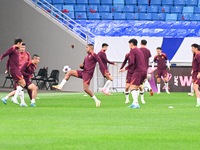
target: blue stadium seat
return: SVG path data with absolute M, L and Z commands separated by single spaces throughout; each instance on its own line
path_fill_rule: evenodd
M 100 0 L 89 0 L 88 3 L 89 1 L 89 5 L 100 5 Z
M 152 20 L 152 14 L 150 13 L 140 13 L 139 19 L 141 20 L 145 20 L 150 21 Z
M 111 6 L 111 12 L 113 13 L 117 13 L 115 12 L 121 13 L 123 10 L 123 6 L 119 5 L 117 6 Z
M 64 0 L 52 0 L 52 3 L 55 4 L 64 4 Z
M 123 5 L 124 7 L 124 0 L 113 0 L 113 5 Z
M 99 12 L 105 12 L 110 13 L 110 6 L 106 5 L 102 6 L 99 6 Z
M 88 0 L 77 0 L 77 5 L 88 5 Z
M 200 14 L 200 7 L 195 7 L 194 10 L 194 14 Z
M 182 6 L 174 6 L 176 7 L 171 7 L 171 13 L 175 14 L 175 13 L 179 14 L 182 13 Z
M 159 21 L 165 21 L 166 14 L 164 13 L 156 14 L 158 13 L 153 13 L 152 20 Z
M 112 0 L 101 0 L 101 5 L 112 5 Z
M 88 14 L 88 19 L 91 20 L 100 20 L 100 14 L 98 13 L 88 13 L 87 16 Z
M 57 9 L 53 9 L 53 11 L 57 12 L 59 10 L 59 11 L 62 11 L 64 9 L 62 8 L 63 7 L 63 5 L 58 5 L 57 3 L 56 5 L 53 5 L 55 8 L 57 8 Z M 57 9 L 59 9 L 57 10 Z
M 76 5 L 76 0 L 65 0 L 65 5 Z
M 157 5 L 161 6 L 161 0 L 151 0 L 151 5 Z
M 139 13 L 126 13 L 126 19 L 129 20 L 139 20 Z
M 137 0 L 125 0 L 126 6 L 129 5 L 136 5 L 137 4 Z
M 114 16 L 114 20 L 125 20 L 126 18 L 126 17 L 125 13 L 114 13 L 113 18 Z
M 194 7 L 183 7 L 183 12 L 181 13 L 186 14 L 193 14 L 194 12 Z
M 75 8 L 75 12 L 85 12 L 86 10 L 86 9 L 85 5 L 76 5 Z
M 87 16 L 85 12 L 76 12 L 76 16 L 75 14 L 76 18 L 76 20 L 87 20 Z
M 197 0 L 186 0 L 186 6 L 197 6 Z
M 189 20 L 194 21 L 200 21 L 200 14 L 193 14 L 192 16 L 191 14 L 191 19 Z
M 158 11 L 158 6 L 147 6 L 147 13 L 157 13 Z
M 138 6 L 135 6 L 135 12 L 138 13 L 146 13 L 146 6 L 142 5 Z
M 52 4 L 52 0 L 45 0 L 47 1 L 42 0 L 40 1 L 45 4 L 46 4 L 46 2 L 50 3 L 51 4 Z M 35 3 L 35 0 L 34 1 Z
M 63 11 L 61 12 L 65 13 L 70 12 L 74 12 L 74 6 L 72 5 L 63 5 Z
M 149 5 L 149 0 L 138 0 L 138 6 L 141 5 L 147 5 L 145 6 Z
M 168 5 L 172 6 L 173 4 L 173 0 L 163 0 L 162 3 L 163 7 L 164 5 Z
M 65 15 L 62 16 L 66 19 L 68 18 L 65 16 L 66 15 L 72 19 L 74 19 L 74 12 L 70 12 L 68 13 L 64 13 Z
M 185 0 L 175 0 L 174 6 L 185 6 Z
M 170 11 L 170 6 L 161 6 L 163 7 L 159 7 L 159 13 L 169 13 Z
M 191 15 L 189 14 L 178 14 L 178 21 L 190 21 L 190 19 Z
M 123 12 L 126 13 L 133 13 L 134 11 L 134 6 L 130 5 L 125 6 L 123 8 Z
M 177 21 L 177 14 L 166 14 L 166 21 Z
M 62 16 L 61 12 L 57 12 L 52 15 L 54 16 L 58 19 L 62 19 L 63 18 L 59 16 Z
M 87 12 L 95 13 L 98 12 L 98 7 L 95 5 L 90 5 L 88 6 L 87 7 Z
M 113 20 L 113 16 L 112 13 L 100 13 L 101 19 L 104 20 Z

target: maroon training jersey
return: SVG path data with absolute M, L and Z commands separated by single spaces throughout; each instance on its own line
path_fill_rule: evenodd
M 114 63 L 109 61 L 107 58 L 106 54 L 104 50 L 101 50 L 97 55 L 99 56 L 106 70 L 107 68 L 107 63 L 111 64 L 115 64 Z
M 83 67 L 83 71 L 89 73 L 87 74 L 93 75 L 95 67 L 97 62 L 99 63 L 99 67 L 102 74 L 104 76 L 106 72 L 104 65 L 99 57 L 96 53 L 92 52 L 89 52 L 91 53 L 87 53 L 89 54 L 85 57 L 83 65 L 84 65 Z
M 166 60 L 168 60 L 168 59 L 165 53 L 161 53 L 161 55 L 156 55 L 154 58 L 154 62 L 157 62 L 157 68 L 160 70 L 165 70 L 166 68 Z
M 19 54 L 18 47 L 12 46 L 12 47 L 8 49 L 5 53 L 1 55 L 0 60 L 1 60 L 8 55 L 9 55 L 9 60 L 10 58 L 9 64 L 10 70 L 13 70 L 18 69 L 19 71 Z
M 130 53 L 127 53 L 125 56 L 125 58 L 120 69 L 123 69 L 124 67 L 128 60 L 128 65 L 129 65 L 131 61 L 130 60 Z M 132 67 L 128 70 L 128 73 L 133 74 L 135 67 L 134 66 Z
M 200 72 L 200 52 L 198 51 L 195 55 L 194 59 L 193 57 L 192 68 L 193 72 Z
M 28 61 L 30 62 L 26 62 L 21 69 L 21 73 L 22 73 L 25 79 L 28 79 L 32 77 L 32 75 L 36 69 L 38 67 L 31 62 L 33 61 Z
M 134 68 L 134 72 L 145 72 L 147 71 L 145 63 L 144 56 L 142 52 L 142 51 L 137 48 L 135 48 L 131 50 L 130 53 L 130 63 L 126 68 L 126 70 L 133 68 Z
M 143 53 L 145 61 L 146 67 L 148 70 L 149 66 L 149 59 L 151 56 L 150 50 L 146 48 L 139 48 Z

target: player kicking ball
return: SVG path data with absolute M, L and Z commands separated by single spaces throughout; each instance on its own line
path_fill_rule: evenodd
M 37 94 L 37 86 L 33 84 L 30 80 L 33 76 L 32 74 L 33 74 L 37 67 L 37 65 L 40 61 L 40 57 L 36 54 L 34 54 L 31 61 L 25 63 L 21 69 L 21 73 L 23 74 L 26 84 L 25 88 L 29 91 L 31 90 L 32 92 L 32 94 L 30 98 L 31 98 L 31 102 L 30 106 L 35 107 L 36 107 L 35 102 L 35 101 Z
M 120 69 L 119 73 L 120 72 L 123 72 L 132 68 L 134 71 L 134 72 L 131 79 L 130 86 L 131 93 L 133 98 L 133 103 L 128 107 L 131 108 L 140 108 L 140 106 L 138 102 L 138 98 L 139 94 L 140 85 L 142 85 L 144 81 L 147 77 L 147 72 L 145 64 L 144 56 L 142 52 L 142 51 L 137 48 L 137 43 L 138 43 L 136 39 L 133 39 L 129 40 L 129 46 L 131 50 L 130 53 L 130 62 L 128 66 L 124 69 Z
M 157 81 L 157 87 L 158 91 L 157 94 L 160 94 L 160 88 L 161 76 L 163 76 L 165 84 L 165 87 L 167 94 L 171 94 L 170 93 L 168 89 L 168 79 L 167 75 L 166 62 L 167 60 L 167 66 L 169 69 L 170 71 L 170 66 L 169 61 L 165 53 L 162 53 L 162 51 L 161 47 L 158 47 L 157 50 L 157 55 L 154 57 L 154 61 L 152 65 L 152 70 L 154 70 L 154 63 L 157 62 L 157 71 L 156 75 Z
M 196 107 L 200 107 L 200 93 L 199 89 L 200 81 L 200 52 L 199 45 L 195 43 L 196 44 L 193 44 L 191 45 L 193 54 L 195 54 L 195 57 L 194 55 L 192 63 L 193 77 L 194 82 L 193 84 L 193 88 L 194 90 L 196 95 L 197 101 Z
M 108 70 L 107 63 L 111 64 L 116 66 L 118 64 L 116 63 L 111 62 L 107 59 L 106 52 L 108 48 L 108 44 L 107 43 L 103 43 L 102 46 L 102 47 L 101 51 L 97 54 L 100 58 L 105 68 L 107 73 L 108 73 L 108 76 L 106 77 L 107 79 L 107 81 L 102 89 L 102 92 L 106 95 L 111 95 L 113 94 L 109 93 L 110 85 L 112 84 L 113 78 L 109 72 Z
M 10 59 L 9 63 L 10 73 L 13 79 L 17 85 L 18 85 L 14 96 L 11 100 L 13 103 L 18 104 L 20 103 L 17 100 L 18 95 L 21 94 L 19 95 L 24 95 L 23 88 L 25 87 L 26 83 L 21 72 L 20 73 L 19 64 L 19 53 L 18 49 L 20 49 L 22 45 L 23 42 L 21 38 L 16 38 L 14 42 L 14 46 L 10 47 L 5 53 L 1 55 L 0 60 L 0 61 L 5 57 L 9 55 L 9 59 Z M 22 97 L 20 106 L 27 106 L 23 100 L 24 98 Z
M 94 71 L 97 61 L 99 64 L 101 73 L 106 76 L 108 76 L 105 69 L 103 64 L 101 60 L 98 55 L 94 53 L 94 45 L 92 44 L 88 44 L 86 48 L 86 50 L 88 54 L 85 58 L 83 64 L 80 65 L 80 68 L 84 70 L 74 70 L 67 72 L 64 78 L 60 84 L 52 87 L 56 89 L 62 90 L 62 88 L 69 79 L 72 76 L 83 79 L 83 88 L 86 93 L 92 97 L 96 104 L 96 107 L 100 107 L 101 101 L 97 99 L 95 95 L 89 89 L 90 82 L 93 76 Z

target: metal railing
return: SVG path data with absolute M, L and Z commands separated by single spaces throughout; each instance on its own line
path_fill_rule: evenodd
M 50 15 L 51 18 L 56 20 L 63 25 L 66 29 L 71 31 L 73 32 L 81 38 L 88 43 L 92 43 L 94 44 L 95 39 L 95 35 L 82 26 L 72 19 L 55 7 L 49 3 L 45 0 L 42 2 L 39 0 L 28 0 L 31 2 L 37 7 L 41 9 L 46 12 L 46 13 Z

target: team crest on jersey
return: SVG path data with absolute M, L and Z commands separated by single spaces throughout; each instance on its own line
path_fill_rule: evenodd
M 164 56 L 162 56 L 162 59 L 164 59 Z
M 159 60 L 159 58 L 156 59 Z
M 89 55 L 89 57 L 90 59 L 91 55 Z
M 23 75 L 20 77 L 24 78 Z
M 27 57 L 27 55 L 24 56 Z

